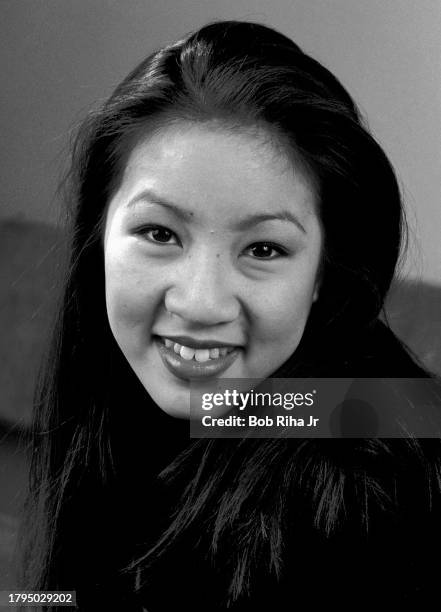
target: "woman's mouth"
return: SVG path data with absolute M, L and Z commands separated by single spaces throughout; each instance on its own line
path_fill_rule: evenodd
M 218 346 L 199 348 L 184 345 L 166 337 L 156 336 L 155 340 L 159 353 L 164 364 L 170 372 L 183 379 L 197 379 L 218 376 L 222 373 L 234 362 L 238 355 L 240 348 L 237 346 Z

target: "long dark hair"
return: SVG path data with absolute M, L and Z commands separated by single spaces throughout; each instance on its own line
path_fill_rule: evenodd
M 50 349 L 36 394 L 30 486 L 23 532 L 26 582 L 31 589 L 75 589 L 89 593 L 112 580 L 113 592 L 135 590 L 128 567 L 138 569 L 137 589 L 149 581 L 166 556 L 178 545 L 198 546 L 220 569 L 225 580 L 223 596 L 230 604 L 254 589 L 259 571 L 280 575 L 283 571 L 286 516 L 295 491 L 300 491 L 312 526 L 328 535 L 340 525 L 346 495 L 354 494 L 354 514 L 362 526 L 367 520 L 367 497 L 378 505 L 383 499 L 379 491 L 389 491 L 404 457 L 417 457 L 416 441 L 396 448 L 386 440 L 343 441 L 222 440 L 193 442 L 167 467 L 173 455 L 151 467 L 155 437 L 165 424 L 118 349 L 108 324 L 105 306 L 103 253 L 101 239 L 106 206 L 121 177 L 124 161 L 137 137 L 175 121 L 205 122 L 231 130 L 264 127 L 291 158 L 302 164 L 315 183 L 325 238 L 319 300 L 314 304 L 300 346 L 274 376 L 421 376 L 425 374 L 379 317 L 399 256 L 405 228 L 400 192 L 394 172 L 384 152 L 365 127 L 354 102 L 336 78 L 285 36 L 260 24 L 230 21 L 212 23 L 149 56 L 119 85 L 106 103 L 87 118 L 75 142 L 69 184 L 71 199 L 70 261 Z M 153 478 L 163 469 L 161 483 L 170 482 L 170 504 L 175 503 L 176 512 L 164 523 L 142 503 L 140 490 L 147 481 L 148 465 Z M 388 473 L 376 479 L 368 472 L 373 455 L 387 458 Z M 151 537 L 143 528 L 148 518 L 162 529 Z M 356 492 L 362 487 L 366 499 L 358 504 Z M 348 475 L 356 456 L 358 475 Z M 196 525 L 203 526 L 204 536 L 194 534 Z

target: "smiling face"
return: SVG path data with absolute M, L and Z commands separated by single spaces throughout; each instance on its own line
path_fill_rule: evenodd
M 301 339 L 312 304 L 317 295 L 317 278 L 323 239 L 321 226 L 316 210 L 315 192 L 304 172 L 293 166 L 281 152 L 256 134 L 235 134 L 202 126 L 182 124 L 168 127 L 141 141 L 131 151 L 119 186 L 108 205 L 104 237 L 106 300 L 109 323 L 115 338 L 127 360 L 151 397 L 166 413 L 182 417 L 188 416 L 190 380 L 196 385 L 218 378 L 266 378 L 278 369 L 295 351 Z

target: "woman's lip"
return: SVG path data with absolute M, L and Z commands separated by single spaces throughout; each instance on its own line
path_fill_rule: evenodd
M 170 372 L 178 377 L 186 380 L 207 378 L 220 375 L 235 361 L 239 353 L 239 347 L 235 347 L 232 351 L 221 357 L 204 362 L 198 362 L 194 360 L 186 360 L 174 352 L 173 346 L 169 348 L 164 345 L 159 338 L 155 338 L 155 342 L 162 360 L 164 364 Z

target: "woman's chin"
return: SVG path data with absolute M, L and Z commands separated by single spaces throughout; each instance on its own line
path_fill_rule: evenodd
M 144 386 L 152 399 L 162 411 L 172 417 L 180 419 L 190 419 L 190 388 L 177 390 L 172 389 L 170 385 L 164 385 L 159 390 L 157 385 L 153 390 L 150 385 Z

